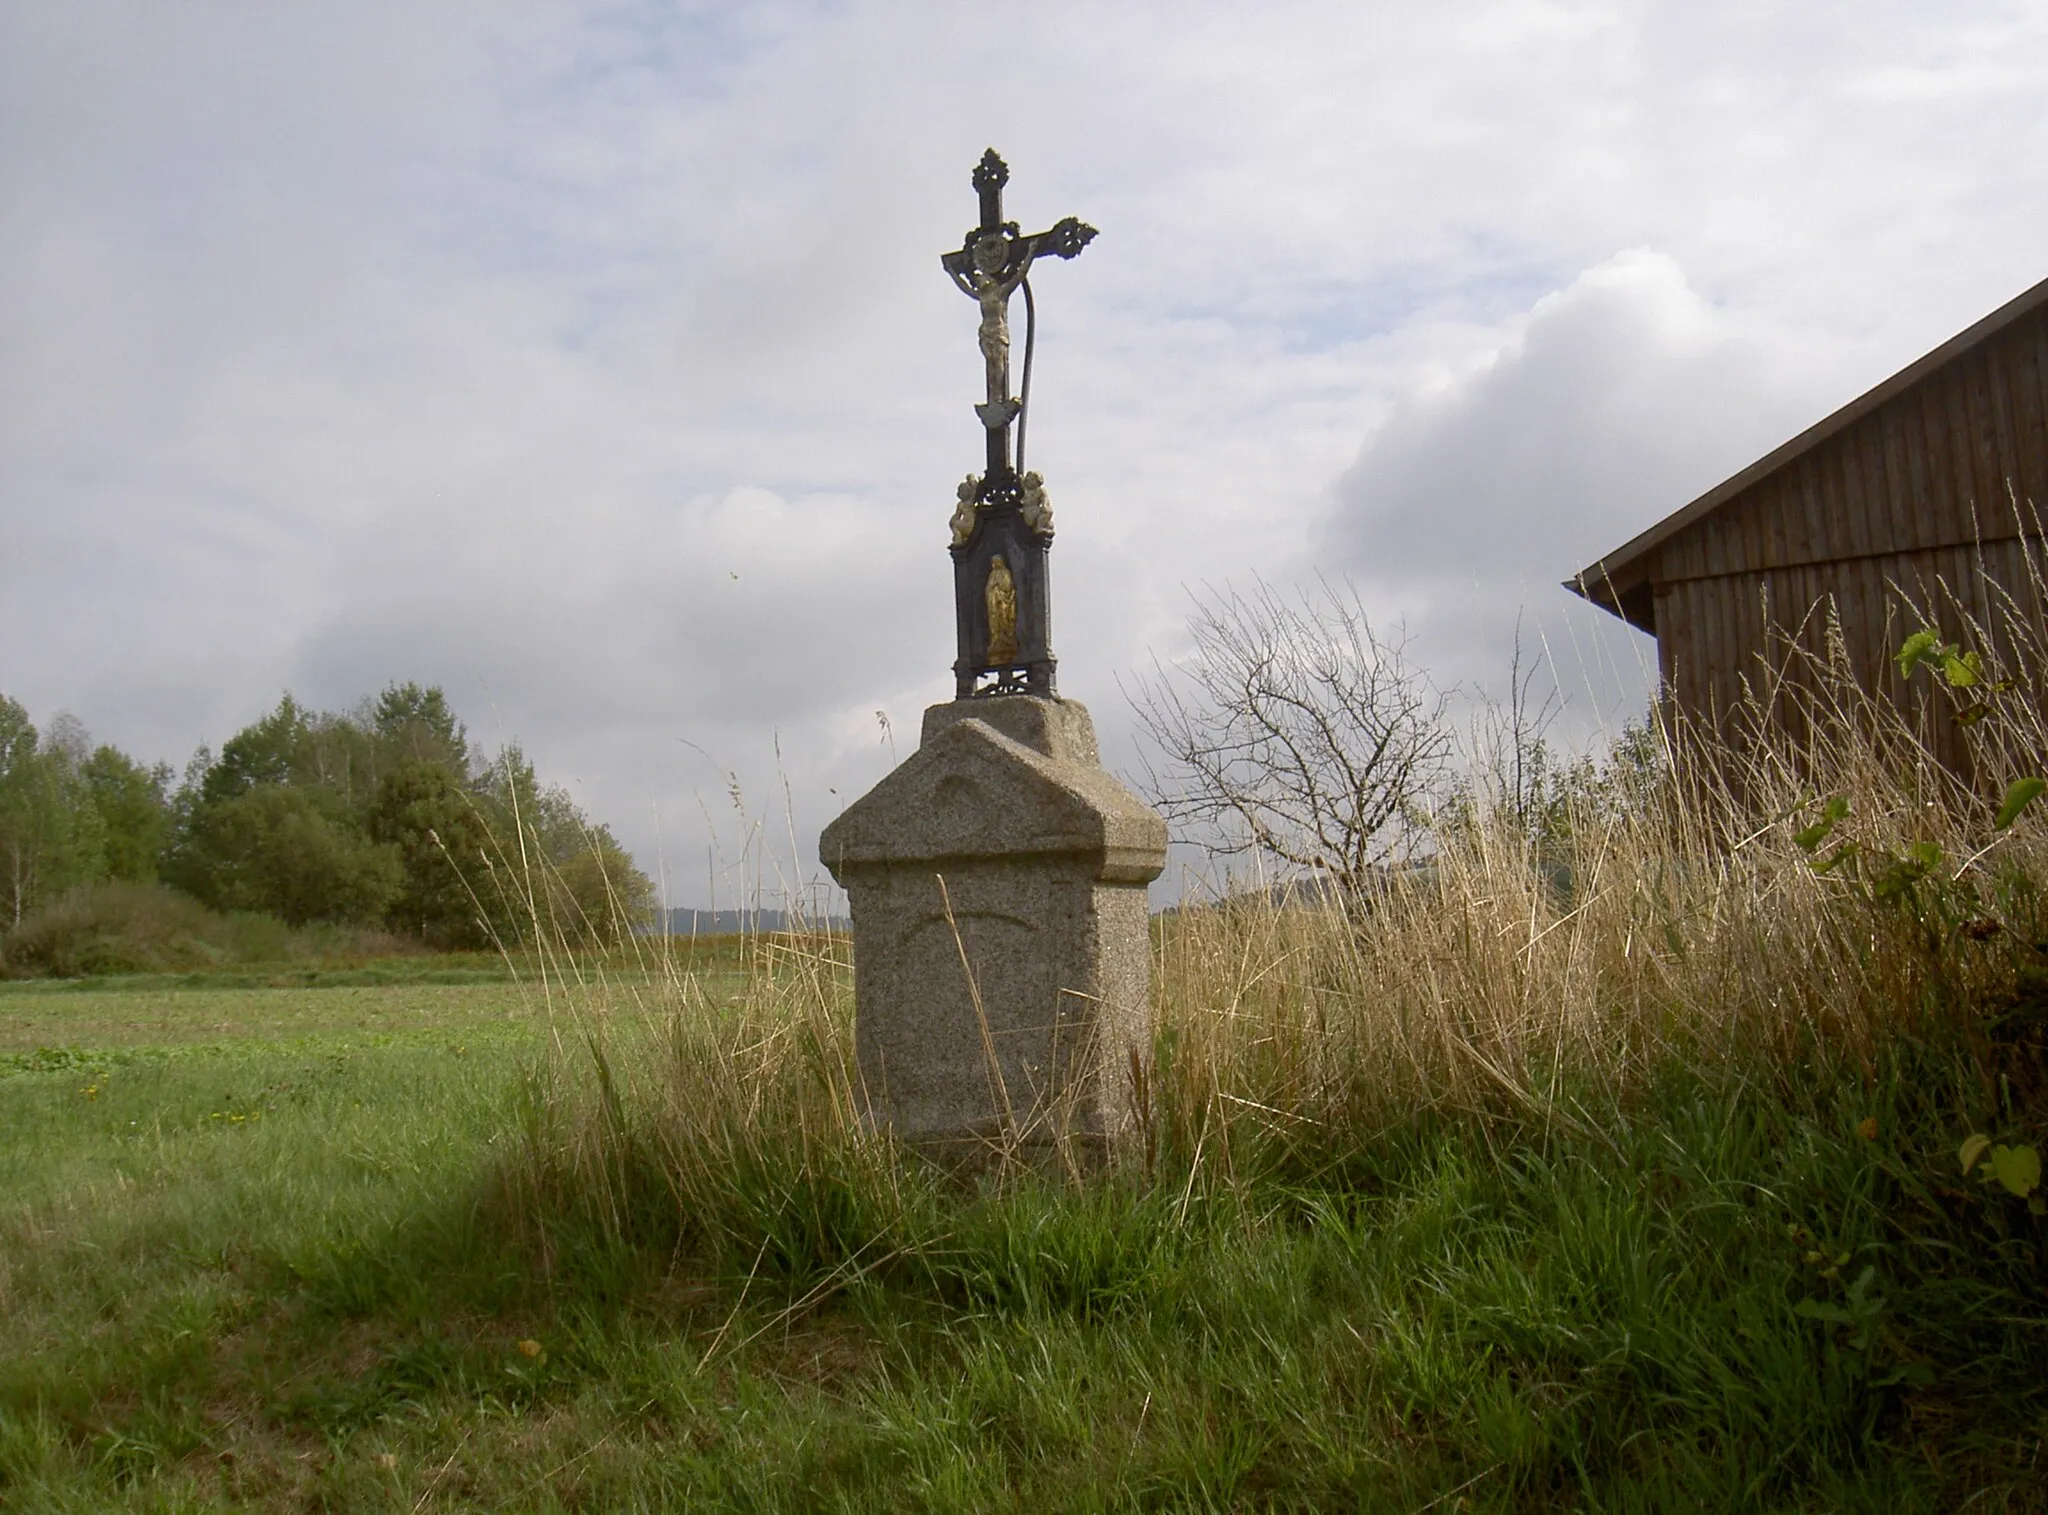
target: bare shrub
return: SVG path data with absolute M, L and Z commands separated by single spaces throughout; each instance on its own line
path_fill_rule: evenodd
M 1321 582 L 1318 593 L 1289 598 L 1260 583 L 1249 595 L 1227 590 L 1196 595 L 1190 621 L 1194 652 L 1171 670 L 1157 664 L 1127 692 L 1143 733 L 1158 756 L 1143 787 L 1168 820 L 1220 852 L 1255 852 L 1355 893 L 1414 838 L 1414 810 L 1441 779 L 1452 745 L 1443 694 L 1405 660 L 1405 639 L 1376 633 L 1354 591 Z

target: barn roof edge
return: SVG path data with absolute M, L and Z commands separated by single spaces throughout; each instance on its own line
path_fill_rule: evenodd
M 1655 548 L 1707 516 L 1736 496 L 1969 350 L 2048 302 L 2048 279 L 2042 280 L 1902 369 L 1564 581 L 1563 587 L 1654 635 L 1655 628 L 1623 601 L 1644 582 L 1643 560 Z

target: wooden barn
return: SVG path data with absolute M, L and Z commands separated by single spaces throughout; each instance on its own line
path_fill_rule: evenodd
M 1655 637 L 1666 708 L 1699 728 L 1732 737 L 1731 716 L 1751 692 L 1760 696 L 1803 665 L 1796 649 L 1825 654 L 1831 624 L 1840 628 L 1840 647 L 1864 689 L 1898 700 L 1905 693 L 1891 655 L 1927 612 L 1949 637 L 1965 638 L 1972 622 L 2004 642 L 2012 628 L 2041 628 L 2041 522 L 2048 514 L 2048 281 L 2043 281 L 1908 367 L 1581 571 L 1565 586 Z M 1947 715 L 1928 721 L 1922 734 L 1944 761 L 1965 770 L 1960 728 Z M 1773 720 L 1796 720 L 1796 699 L 1773 705 Z

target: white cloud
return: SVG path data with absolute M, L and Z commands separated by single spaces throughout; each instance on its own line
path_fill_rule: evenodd
M 950 587 L 943 532 L 955 479 L 975 462 L 973 312 L 936 268 L 974 213 L 966 174 L 990 143 L 1012 160 L 1011 214 L 1035 225 L 1078 213 L 1104 230 L 1083 258 L 1045 270 L 1031 446 L 1060 506 L 1054 577 L 1063 689 L 1092 702 L 1111 754 L 1128 750 L 1114 674 L 1179 645 L 1180 584 L 1351 563 L 1390 607 L 1431 618 L 1447 677 L 1490 667 L 1514 602 L 1558 606 L 1557 578 L 2040 277 L 2037 229 L 2048 206 L 2048 14 L 2032 4 L 1755 7 L 1499 0 L 1455 11 L 1328 4 L 1048 4 L 1004 17 L 916 4 L 309 4 L 278 8 L 0 0 L 0 688 L 42 714 L 63 706 L 142 757 L 173 759 L 254 719 L 284 688 L 335 705 L 397 678 L 439 679 L 482 735 L 501 725 L 649 856 L 658 805 L 671 855 L 697 855 L 696 789 L 777 793 L 776 732 L 801 839 L 887 764 L 876 708 L 908 749 L 921 705 L 949 692 Z
M 1399 402 L 1335 488 L 1337 507 L 1325 526 L 1327 554 L 1416 635 L 1416 654 L 1441 676 L 1502 692 L 1519 621 L 1531 655 L 1547 640 L 1565 688 L 1598 692 L 1595 702 L 1639 709 L 1648 693 L 1641 670 L 1655 666 L 1649 643 L 1559 592 L 1559 582 L 1801 428 L 1813 408 L 1813 390 L 1789 354 L 1702 299 L 1672 258 L 1639 248 L 1618 254 L 1536 303 L 1486 359 Z

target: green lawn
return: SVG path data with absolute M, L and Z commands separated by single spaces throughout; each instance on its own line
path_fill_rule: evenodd
M 0 1053 L 17 1063 L 40 1048 L 74 1047 L 108 1051 L 327 1038 L 457 1035 L 488 1030 L 500 1034 L 532 1030 L 534 1018 L 514 985 L 477 986 L 337 987 L 315 989 L 136 987 L 82 991 L 36 986 L 0 987 Z
M 698 1218 L 663 1198 L 661 1160 L 622 1135 L 620 1199 L 540 1188 L 530 1144 L 589 1069 L 590 1002 L 506 982 L 278 988 L 0 988 L 0 1507 L 17 1510 L 1515 1509 L 2042 1509 L 2048 1318 L 2037 1217 L 1952 1183 L 1954 1060 L 1909 1046 L 1894 1067 L 1778 1081 L 1674 1074 L 1629 1110 L 1587 1104 L 1576 1123 L 1543 1129 L 1450 1112 L 1223 1187 L 1165 1151 L 1155 1172 L 1071 1190 L 1047 1179 L 974 1192 L 902 1164 L 885 1180 L 792 1147 L 732 1176 L 727 1212 Z M 665 1055 L 645 982 L 622 994 L 602 1033 L 615 1071 L 650 1070 Z

